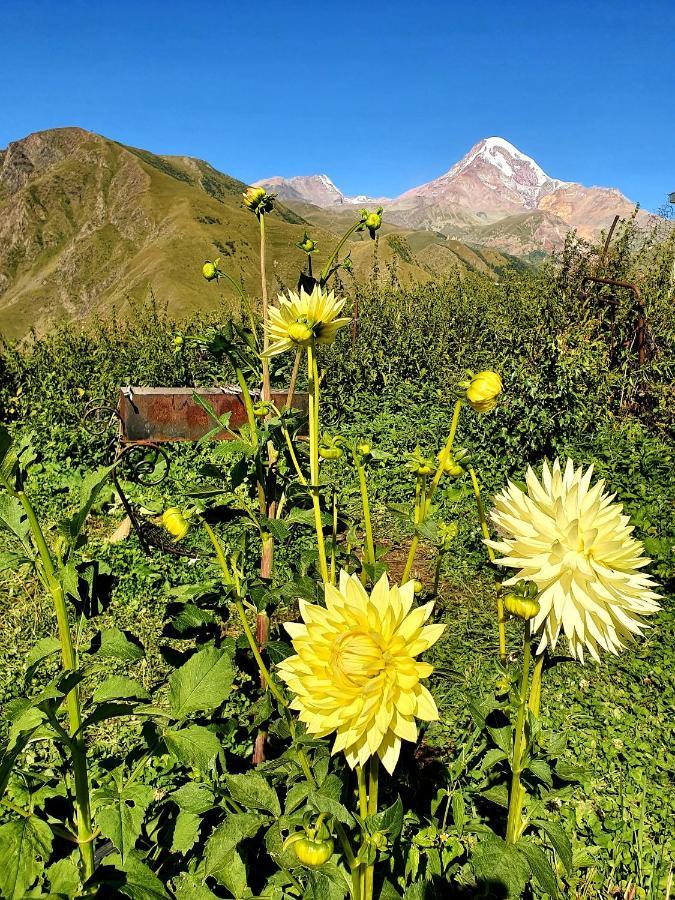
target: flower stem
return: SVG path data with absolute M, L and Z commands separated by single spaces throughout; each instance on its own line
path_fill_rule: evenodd
M 335 585 L 336 581 L 336 563 L 338 514 L 337 492 L 333 491 L 333 502 L 332 531 L 331 556 L 330 567 L 330 579 L 332 584 Z
M 329 583 L 329 575 L 327 562 L 320 503 L 319 470 L 319 385 L 318 370 L 314 346 L 312 342 L 307 348 L 308 375 L 309 381 L 309 419 L 310 441 L 310 490 L 314 512 L 314 517 L 321 574 L 324 584 Z
M 469 472 L 476 501 L 482 534 L 486 541 L 490 539 L 490 534 L 477 476 L 473 467 L 469 467 Z M 506 641 L 505 618 L 503 600 L 499 593 L 497 595 L 497 612 L 499 643 L 499 655 L 501 664 L 505 664 L 507 660 Z M 493 549 L 487 545 L 487 552 L 491 563 L 495 564 L 495 557 Z
M 545 652 L 543 652 L 535 656 L 534 661 L 534 666 L 529 696 L 528 707 L 533 714 L 538 718 L 540 711 L 542 674 Z
M 260 261 L 262 304 L 263 332 L 263 349 L 264 353 L 268 350 L 269 344 L 268 321 L 269 316 L 265 259 L 265 223 L 264 214 L 259 215 L 260 235 Z M 262 400 L 266 402 L 270 400 L 271 393 L 270 386 L 269 360 L 267 356 L 263 355 L 262 360 L 262 372 L 263 376 L 262 393 Z
M 344 245 L 349 238 L 357 229 L 362 223 L 360 219 L 352 225 L 343 236 L 338 243 L 328 261 L 321 271 L 319 278 L 319 284 L 323 287 L 327 281 L 330 271 L 332 265 Z
M 368 815 L 371 816 L 377 814 L 378 798 L 379 774 L 379 759 L 377 755 L 370 757 L 369 772 L 368 801 Z M 365 873 L 365 891 L 363 900 L 372 900 L 373 896 L 374 880 L 374 862 L 367 866 Z
M 372 567 L 375 566 L 376 558 L 373 538 L 371 518 L 367 483 L 363 461 L 358 451 L 354 453 L 354 461 L 358 472 L 364 520 L 366 543 L 366 552 L 365 557 L 366 563 Z
M 522 671 L 519 692 L 519 703 L 514 738 L 511 787 L 509 798 L 506 838 L 507 844 L 515 844 L 521 836 L 523 828 L 522 819 L 522 811 L 526 793 L 521 781 L 522 768 L 525 740 L 525 728 L 531 653 L 531 638 L 528 630 L 525 636 L 522 663 Z
M 85 741 L 81 732 L 82 720 L 78 687 L 74 687 L 66 696 L 66 707 L 68 712 L 70 740 L 69 747 L 71 754 L 75 792 L 76 813 L 78 841 L 85 879 L 92 876 L 95 868 L 94 845 L 90 804 L 90 789 Z M 46 584 L 52 596 L 57 620 L 64 670 L 71 672 L 78 667 L 73 643 L 64 592 L 38 519 L 26 494 L 22 490 L 15 493 L 24 509 L 41 562 Z
M 454 407 L 450 430 L 447 442 L 439 457 L 439 464 L 428 492 L 421 502 L 417 525 L 424 523 L 431 507 L 432 502 L 444 472 L 444 467 L 450 455 L 458 426 L 462 405 L 462 400 L 457 400 Z M 419 536 L 417 532 L 413 537 L 402 579 L 403 584 L 410 576 L 414 563 L 415 556 L 419 542 Z
M 248 622 L 241 598 L 221 545 L 213 530 L 202 517 L 202 523 L 214 547 L 226 586 L 235 588 L 235 603 L 247 641 L 266 685 L 282 707 L 287 707 L 286 699 L 267 668 L 261 655 L 254 636 Z
M 291 410 L 294 397 L 301 358 L 301 349 L 297 349 L 294 362 L 290 378 L 288 392 L 285 407 L 286 410 Z

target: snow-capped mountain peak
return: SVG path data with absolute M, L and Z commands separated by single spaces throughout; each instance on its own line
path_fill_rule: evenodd
M 448 182 L 466 176 L 475 178 L 487 188 L 519 197 L 525 208 L 535 209 L 542 197 L 561 187 L 566 186 L 566 182 L 551 178 L 533 159 L 525 154 L 504 138 L 494 136 L 479 141 L 441 180 Z

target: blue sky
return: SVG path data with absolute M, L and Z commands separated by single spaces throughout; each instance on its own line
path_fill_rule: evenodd
M 218 2 L 63 0 L 0 0 L 0 147 L 32 131 L 75 124 L 154 152 L 195 155 L 246 181 L 266 176 L 327 172 L 345 192 L 392 196 L 443 173 L 481 137 L 502 135 L 537 160 L 552 177 L 616 187 L 649 209 L 658 207 L 675 187 L 675 0 L 536 2 L 454 2 L 387 2 Z

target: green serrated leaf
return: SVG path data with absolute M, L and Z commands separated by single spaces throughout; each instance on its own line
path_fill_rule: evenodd
M 182 719 L 194 712 L 210 711 L 221 705 L 230 693 L 234 672 L 230 653 L 226 650 L 213 647 L 207 647 L 194 655 L 179 669 L 172 673 L 169 679 L 169 702 L 175 718 Z
M 516 845 L 518 850 L 524 855 L 528 862 L 532 874 L 536 879 L 542 889 L 553 898 L 558 898 L 558 888 L 556 876 L 551 864 L 546 855 L 540 847 L 528 840 L 520 840 Z
M 199 815 L 204 813 L 213 808 L 215 801 L 214 795 L 209 785 L 197 783 L 190 781 L 168 795 L 168 798 L 178 805 L 181 810 Z
M 281 807 L 276 793 L 263 776 L 257 773 L 248 773 L 239 775 L 225 775 L 225 784 L 232 798 L 246 807 L 256 809 L 264 810 L 276 816 L 281 816 Z
M 183 854 L 189 851 L 197 841 L 201 824 L 201 817 L 193 813 L 181 810 L 178 815 L 175 821 L 171 847 L 172 852 L 178 852 Z
M 530 868 L 527 861 L 516 848 L 493 835 L 491 838 L 479 844 L 471 859 L 471 865 L 477 880 L 484 890 L 492 889 L 495 893 L 505 889 L 508 900 L 519 900 L 530 878 Z
M 205 874 L 213 877 L 226 886 L 227 871 L 232 862 L 232 854 L 241 841 L 254 836 L 266 821 L 262 816 L 252 813 L 238 813 L 229 815 L 226 819 L 213 833 L 207 841 L 204 852 L 204 858 Z
M 162 733 L 167 749 L 182 765 L 205 772 L 209 770 L 220 750 L 220 743 L 216 735 L 206 727 L 198 725 L 191 725 L 184 728 L 167 729 Z
M 95 820 L 102 833 L 111 840 L 124 862 L 138 839 L 147 808 L 154 798 L 154 789 L 142 784 L 132 783 L 120 788 L 116 784 L 103 786 L 94 791 L 92 797 L 95 808 Z
M 67 898 L 80 896 L 81 886 L 79 871 L 79 865 L 77 855 L 73 853 L 70 857 L 59 860 L 46 870 L 46 875 L 49 881 L 50 889 L 50 894 L 64 895 Z
M 145 688 L 137 680 L 121 675 L 114 675 L 107 679 L 96 688 L 93 694 L 93 700 L 97 703 L 118 699 L 131 699 L 150 700 L 150 696 Z
M 32 815 L 0 825 L 0 885 L 0 895 L 7 900 L 22 900 L 28 890 L 43 871 L 51 851 L 52 841 L 52 832 L 47 823 Z
M 549 839 L 565 870 L 569 873 L 572 868 L 572 847 L 569 839 L 563 828 L 559 825 L 545 820 L 536 820 L 533 824 L 541 830 Z
M 133 641 L 130 640 L 120 629 L 114 628 L 110 628 L 101 632 L 101 641 L 100 646 L 97 652 L 97 656 L 105 658 L 116 659 L 131 662 L 140 660 L 145 656 L 145 652 L 143 648 Z
M 532 759 L 526 769 L 533 774 L 538 779 L 549 787 L 552 787 L 553 781 L 551 769 L 549 765 L 545 760 L 539 759 Z

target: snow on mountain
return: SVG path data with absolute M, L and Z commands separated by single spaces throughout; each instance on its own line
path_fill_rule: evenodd
M 583 237 L 591 238 L 603 228 L 608 228 L 615 214 L 628 216 L 635 205 L 616 189 L 586 187 L 549 176 L 536 161 L 502 137 L 494 136 L 480 140 L 442 176 L 411 189 L 392 200 L 364 197 L 346 197 L 326 175 L 269 179 L 260 183 L 275 191 L 281 199 L 290 202 L 308 202 L 326 209 L 352 205 L 366 206 L 378 204 L 385 206 L 387 221 L 406 228 L 433 230 L 455 236 L 471 231 L 478 243 L 478 229 L 495 225 L 503 220 L 510 230 L 514 228 L 513 217 L 539 216 L 541 223 L 550 233 L 550 242 L 558 242 L 566 226 L 576 228 Z
M 377 203 L 386 202 L 386 198 L 381 199 L 373 198 L 363 195 L 352 197 L 345 195 L 332 181 L 326 174 L 318 174 L 306 176 L 296 176 L 288 178 L 277 176 L 257 181 L 256 185 L 264 186 L 268 191 L 276 194 L 282 201 L 297 202 L 306 202 L 324 208 L 328 208 L 346 205 L 356 205 L 365 206 Z

